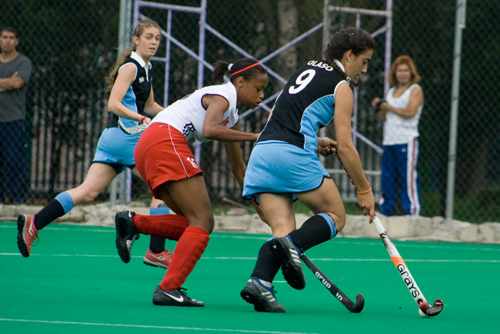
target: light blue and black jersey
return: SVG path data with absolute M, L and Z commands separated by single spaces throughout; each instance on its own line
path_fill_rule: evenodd
M 311 61 L 296 71 L 291 77 L 278 98 L 271 116 L 252 151 L 245 176 L 243 193 L 243 197 L 249 199 L 263 193 L 296 193 L 308 191 L 318 188 L 322 183 L 325 177 L 331 177 L 321 164 L 317 154 L 318 130 L 333 121 L 335 108 L 335 94 L 337 86 L 345 79 L 339 72 L 327 64 L 320 61 Z
M 118 125 L 119 118 L 126 128 L 139 125 L 138 121 L 120 117 L 113 113 L 107 127 L 100 136 L 93 162 L 97 162 L 107 164 L 113 167 L 118 174 L 125 168 L 131 168 L 135 167 L 134 154 L 135 147 L 140 136 L 140 133 L 130 135 L 125 133 Z M 143 66 L 132 57 L 139 57 L 133 53 L 131 57 L 125 60 L 124 64 L 131 63 L 135 64 L 137 70 L 137 74 L 135 80 L 131 84 L 121 102 L 125 106 L 129 109 L 142 115 L 147 116 L 144 112 L 145 105 L 150 95 L 152 83 L 152 79 L 151 66 Z
M 337 86 L 344 78 L 337 70 L 320 61 L 312 61 L 297 70 L 288 81 L 276 102 L 273 112 L 265 128 L 258 139 L 257 143 L 269 140 L 280 140 L 304 149 L 307 147 L 312 148 L 316 151 L 317 143 L 317 131 L 328 124 L 333 120 L 335 103 L 334 93 Z
M 148 67 L 147 69 L 139 64 L 139 62 L 132 58 L 127 58 L 122 66 L 128 63 L 134 63 L 137 69 L 137 74 L 135 79 L 129 87 L 125 95 L 122 100 L 122 104 L 129 109 L 142 115 L 147 116 L 144 112 L 144 106 L 150 95 L 153 77 L 151 69 Z M 126 128 L 138 125 L 138 122 L 133 120 L 121 117 L 121 119 Z M 112 114 L 108 127 L 117 127 L 119 118 L 116 114 Z

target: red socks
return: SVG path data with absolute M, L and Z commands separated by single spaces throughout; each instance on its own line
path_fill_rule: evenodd
M 179 239 L 175 249 L 173 259 L 160 285 L 161 290 L 170 290 L 180 288 L 188 276 L 194 268 L 197 262 L 205 250 L 209 240 L 209 233 L 205 230 L 201 228 L 193 226 L 189 226 Z
M 164 214 L 162 215 L 145 215 L 135 214 L 133 218 L 134 222 L 139 232 L 143 234 L 156 236 L 166 238 L 170 240 L 179 240 L 179 239 L 189 225 L 188 221 L 185 216 L 179 215 Z

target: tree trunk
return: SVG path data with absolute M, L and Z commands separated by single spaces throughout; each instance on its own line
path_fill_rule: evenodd
M 279 43 L 280 47 L 291 41 L 298 36 L 298 11 L 294 0 L 278 0 L 277 5 L 279 37 Z M 286 79 L 287 79 L 294 73 L 297 68 L 297 60 L 296 47 L 292 46 L 284 51 L 277 57 L 278 63 L 278 73 Z

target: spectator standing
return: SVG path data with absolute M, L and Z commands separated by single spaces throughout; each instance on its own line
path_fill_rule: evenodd
M 382 166 L 380 205 L 380 213 L 387 216 L 392 216 L 396 214 L 395 208 L 398 198 L 398 189 L 405 215 L 419 215 L 421 210 L 420 187 L 417 166 L 419 151 L 419 135 L 418 126 L 424 103 L 424 94 L 419 83 L 421 78 L 411 58 L 405 54 L 397 58 L 392 64 L 388 79 L 392 87 L 386 95 L 385 100 L 377 97 L 372 100 L 372 106 L 378 111 L 378 115 L 384 122 Z
M 1 30 L 0 37 L 0 159 L 0 202 L 4 202 L 7 197 L 10 204 L 22 204 L 26 202 L 29 179 L 28 175 L 27 140 L 25 121 L 26 117 L 26 90 L 32 71 L 32 64 L 29 58 L 18 52 L 17 47 L 19 43 L 18 34 L 16 30 L 10 27 L 6 27 Z

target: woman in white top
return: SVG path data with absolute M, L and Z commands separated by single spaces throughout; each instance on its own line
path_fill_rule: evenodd
M 382 166 L 380 208 L 380 213 L 389 217 L 396 213 L 395 208 L 398 197 L 398 189 L 405 215 L 419 215 L 421 210 L 420 187 L 417 171 L 417 166 L 419 150 L 419 136 L 418 125 L 424 102 L 424 94 L 419 84 L 420 78 L 413 61 L 409 56 L 404 55 L 397 58 L 392 65 L 388 78 L 392 87 L 383 100 L 377 97 L 372 102 L 372 106 L 378 111 L 378 115 L 384 122 Z
M 239 141 L 256 141 L 258 133 L 241 132 L 238 120 L 238 107 L 245 106 L 252 108 L 257 108 L 264 98 L 263 91 L 269 81 L 265 68 L 254 59 L 246 58 L 237 61 L 233 64 L 219 62 L 214 65 L 213 79 L 215 83 L 221 83 L 225 72 L 229 70 L 230 82 L 202 88 L 171 105 L 157 115 L 141 136 L 135 150 L 136 167 L 149 186 L 155 198 L 161 199 L 178 215 L 141 215 L 126 211 L 116 214 L 117 239 L 116 243 L 120 257 L 126 263 L 130 261 L 130 251 L 133 243 L 140 234 L 154 235 L 178 241 L 173 259 L 165 276 L 153 294 L 153 304 L 158 305 L 185 306 L 204 306 L 203 302 L 190 298 L 181 290 L 181 286 L 205 250 L 214 226 L 214 219 L 211 205 L 202 172 L 188 144 L 188 140 L 195 139 L 202 141 L 216 140 L 223 141 L 231 166 L 231 170 L 242 187 L 246 168 L 242 157 Z

